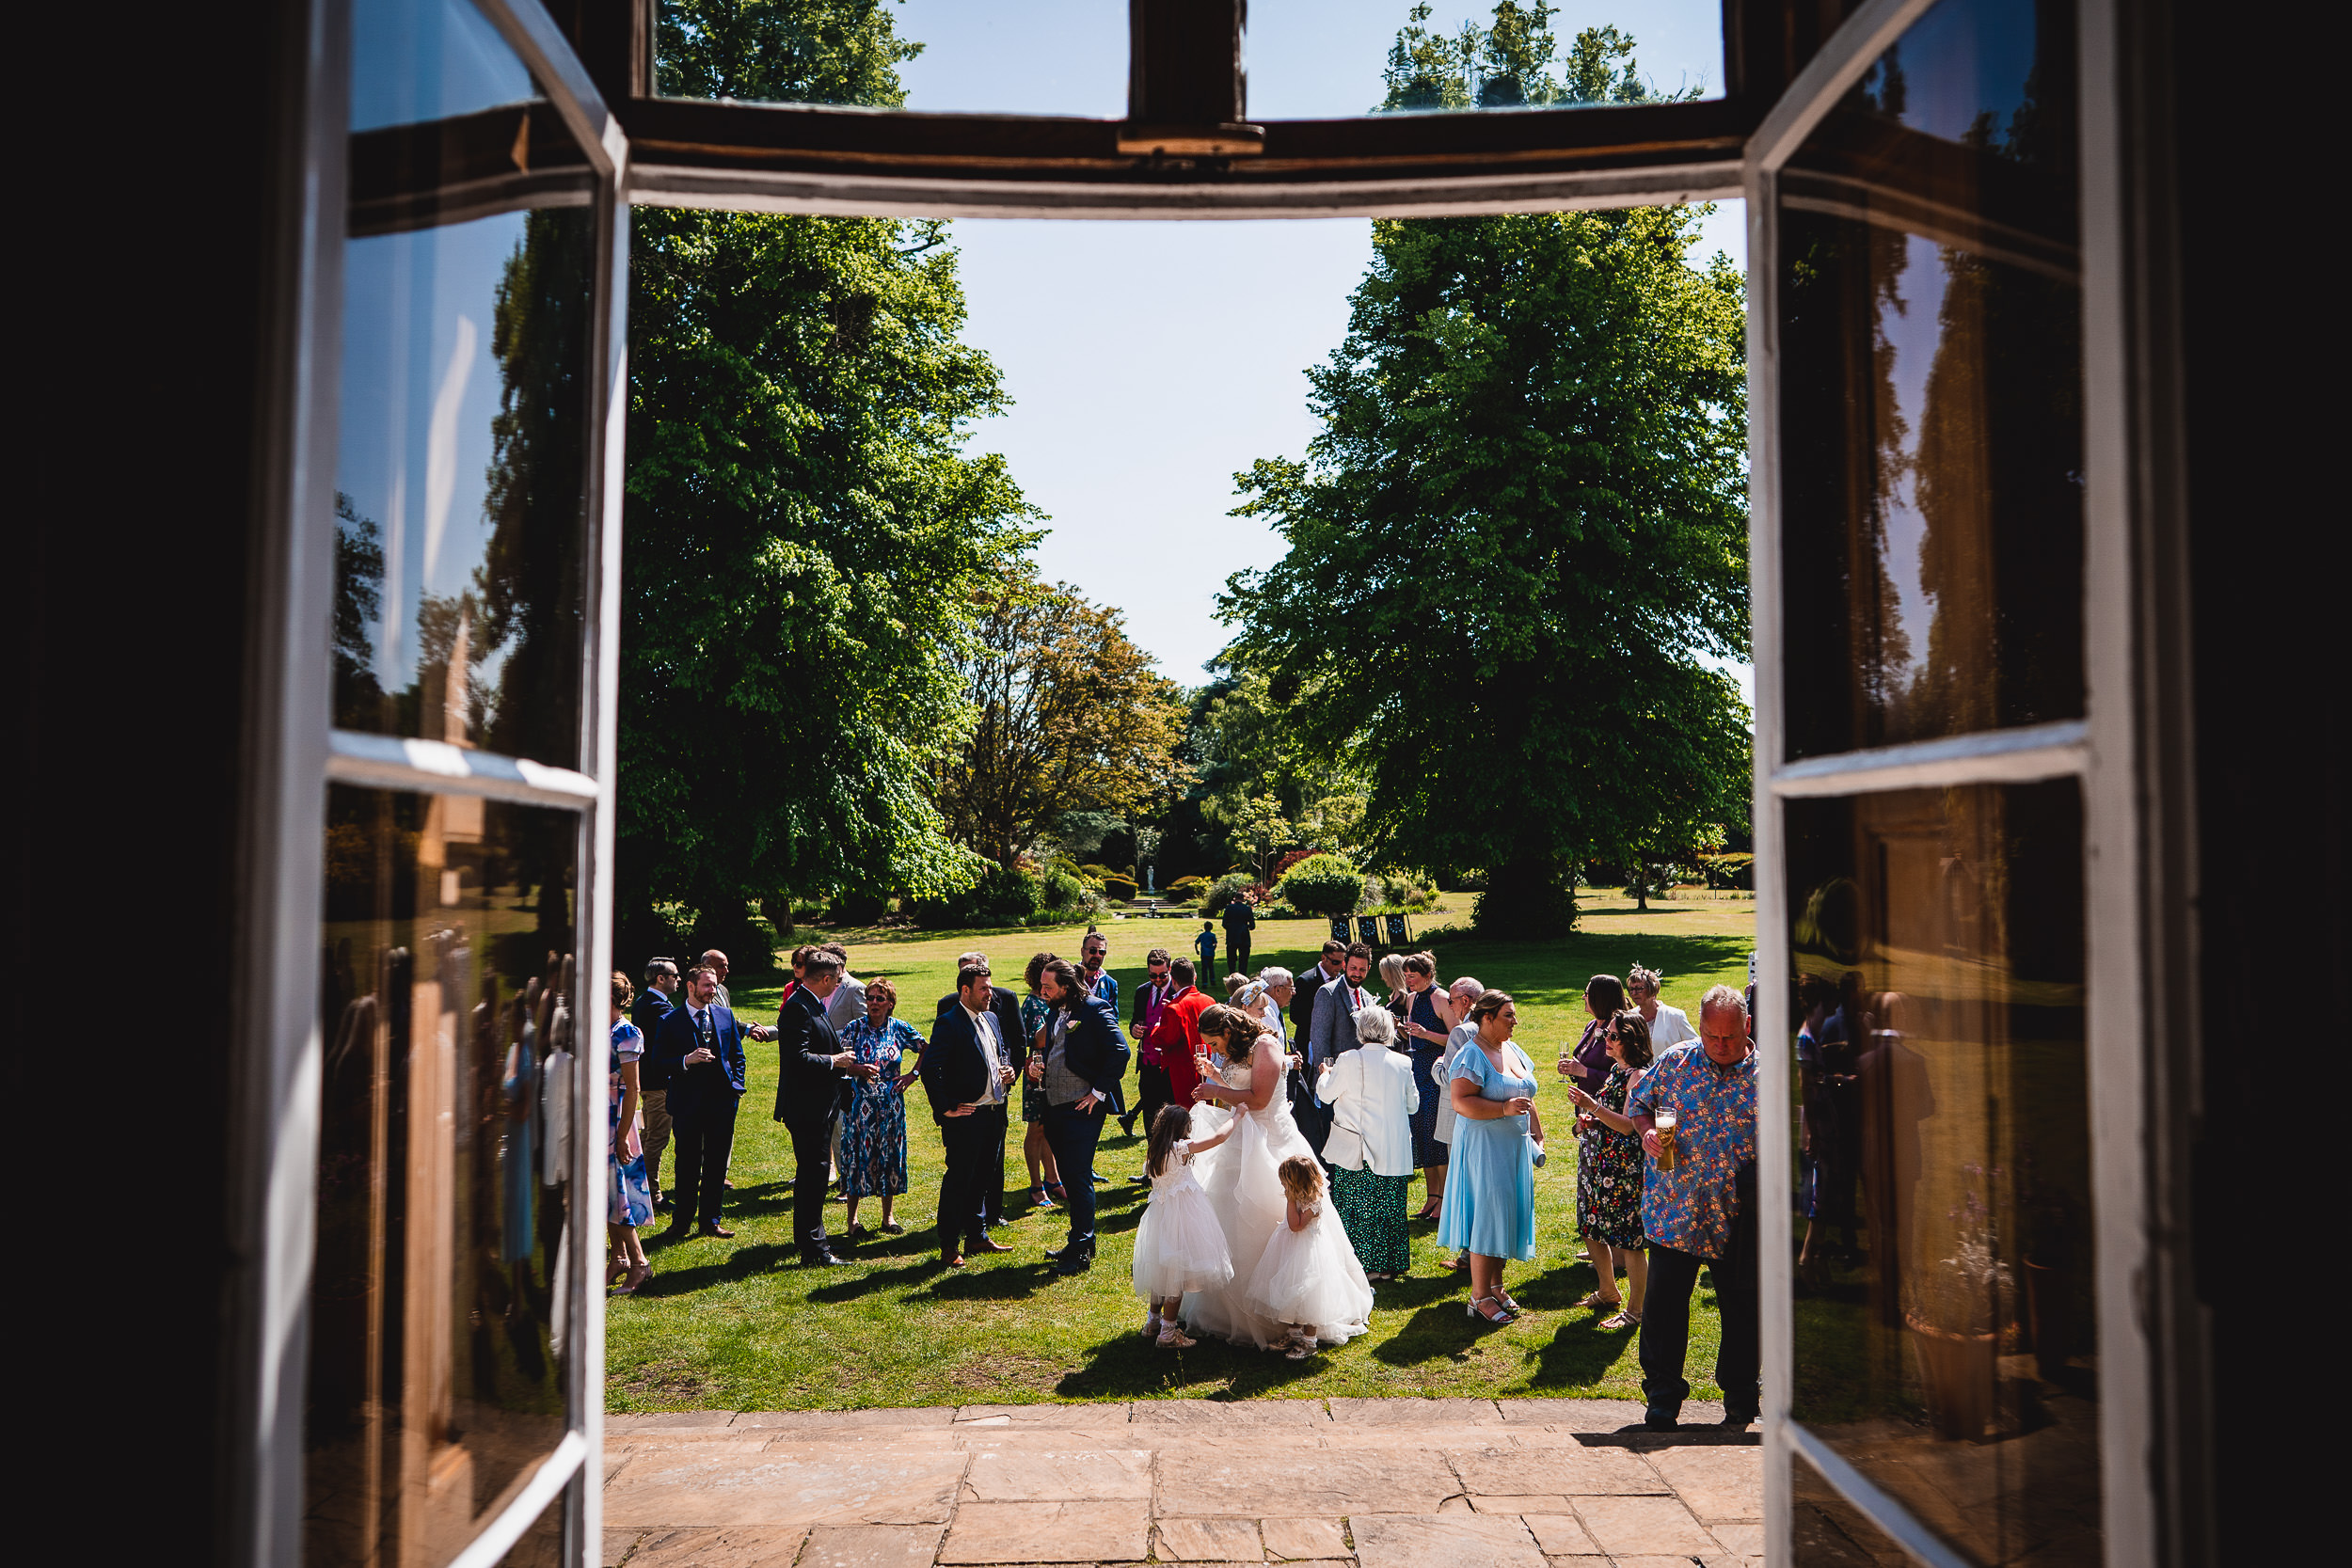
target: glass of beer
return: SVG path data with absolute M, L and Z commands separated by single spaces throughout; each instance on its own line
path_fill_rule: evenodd
M 1660 1170 L 1672 1170 L 1676 1164 L 1676 1132 L 1678 1122 L 1677 1114 L 1670 1109 L 1661 1109 L 1654 1115 L 1654 1126 L 1660 1139 L 1660 1148 L 1655 1164 Z

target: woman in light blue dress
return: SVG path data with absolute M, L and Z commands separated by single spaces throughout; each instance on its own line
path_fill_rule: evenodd
M 1518 1020 L 1513 1000 L 1505 991 L 1487 990 L 1470 1009 L 1475 1034 L 1455 1054 L 1450 1090 L 1457 1117 L 1438 1232 L 1440 1245 L 1462 1249 L 1468 1256 L 1471 1285 L 1470 1313 L 1494 1324 L 1511 1323 L 1520 1310 L 1502 1285 L 1505 1259 L 1532 1260 L 1535 1256 L 1534 1160 L 1541 1146 L 1541 1122 L 1534 1104 L 1536 1081 L 1533 1063 L 1511 1038 Z

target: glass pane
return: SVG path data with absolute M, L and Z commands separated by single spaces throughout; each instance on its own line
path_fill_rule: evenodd
M 727 0 L 660 0 L 655 62 L 657 93 L 677 98 L 864 105 L 929 111 L 1124 118 L 1128 83 L 1128 7 L 1104 0 L 1024 0 L 980 5 L 968 0 L 898 0 L 898 4 L 867 5 L 834 0 L 774 0 L 759 6 Z
M 342 728 L 437 739 L 575 768 L 580 679 L 594 181 L 583 156 L 515 54 L 465 0 L 366 1 L 355 18 L 355 127 L 345 270 L 333 655 L 334 721 Z
M 569 1498 L 567 1487 L 546 1509 L 500 1560 L 497 1568 L 566 1568 L 563 1549 L 564 1518 Z
M 1252 120 L 1343 118 L 1373 113 L 1414 113 L 1569 106 L 1580 103 L 1723 97 L 1724 79 L 1721 0 L 1635 0 L 1602 12 L 1538 8 L 1538 0 L 1435 0 L 1425 8 L 1406 0 L 1249 0 L 1245 58 L 1248 80 L 1248 107 Z
M 468 0 L 355 0 L 352 11 L 353 67 L 350 130 L 359 133 L 390 126 L 451 119 L 536 100 L 540 96 L 526 66 L 489 23 Z
M 1784 180 L 1779 265 L 1788 747 L 1792 758 L 2081 716 L 2083 707 L 2080 296 L 2075 263 L 2071 8 L 2029 0 L 1944 0 L 1890 51 L 1803 150 Z
M 2098 1562 L 2100 1500 L 2084 998 L 2083 847 L 2078 789 L 2072 780 L 1792 802 L 1785 808 L 1795 993 L 1793 1128 L 1802 1247 L 1795 1270 L 1793 1414 L 1971 1560 L 1984 1564 Z
M 1792 1529 L 1793 1560 L 1798 1568 L 1912 1568 L 1915 1560 L 1857 1509 L 1841 1497 L 1802 1454 L 1792 1454 Z
M 564 1433 L 564 1325 L 578 1314 L 563 1284 L 570 1247 L 597 1238 L 567 1239 L 573 1091 L 575 815 L 470 799 L 335 788 L 329 789 L 321 1021 L 326 1048 L 321 1094 L 317 1249 L 306 1437 L 308 1497 L 305 1560 L 311 1565 L 445 1563 L 510 1498 Z

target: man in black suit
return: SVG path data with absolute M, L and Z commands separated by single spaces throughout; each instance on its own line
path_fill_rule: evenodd
M 1039 994 L 1058 1011 L 1048 1022 L 1046 1050 L 1030 1056 L 1028 1077 L 1043 1089 L 1046 1101 L 1044 1122 L 1068 1196 L 1069 1236 L 1063 1247 L 1046 1253 L 1063 1275 L 1076 1275 L 1090 1266 L 1096 1248 L 1093 1158 L 1106 1115 L 1120 1106 L 1119 1085 L 1131 1053 L 1111 1004 L 1095 995 L 1070 962 L 1058 959 L 1043 967 Z
M 1002 1099 L 973 1113 L 993 1139 L 993 1154 L 983 1162 L 978 1180 L 984 1227 L 993 1228 L 1004 1221 L 1004 1166 L 1009 1126 L 1009 1106 Z M 993 979 L 981 1009 L 995 1020 L 999 1068 L 1018 1071 L 1025 1062 L 1026 1042 L 1022 1038 L 1019 1001 L 1009 990 L 993 987 Z M 976 951 L 959 956 L 959 974 L 963 969 L 977 967 L 984 978 L 993 974 L 986 954 Z M 960 992 L 941 998 L 935 1018 L 945 1022 L 961 1006 Z
M 1011 1250 L 986 1235 L 983 1196 L 987 1169 L 993 1161 L 1001 1186 L 1005 1099 L 1014 1074 L 1007 1062 L 1000 1017 L 990 1008 L 992 982 L 986 966 L 967 963 L 959 969 L 957 992 L 937 1021 L 921 1056 L 919 1073 L 941 1134 L 946 1159 L 938 1206 L 937 1235 L 944 1265 L 962 1268 L 967 1251 L 1002 1252 Z
M 1316 1000 L 1325 987 L 1341 976 L 1344 970 L 1345 944 L 1336 940 L 1326 940 L 1322 945 L 1321 957 L 1316 968 L 1298 977 L 1289 1009 L 1292 1038 L 1303 1052 L 1311 1041 Z
M 744 1031 L 728 1007 L 716 1002 L 716 976 L 708 967 L 697 966 L 687 976 L 686 1002 L 662 1018 L 654 1055 L 668 1085 L 667 1101 L 676 1149 L 674 1215 L 666 1239 L 680 1240 L 697 1227 L 702 1235 L 724 1238 L 734 1234 L 719 1224 L 738 1106 L 745 1086 Z
M 844 967 L 839 958 L 820 950 L 808 954 L 801 983 L 786 1000 L 776 1023 L 781 1069 L 773 1119 L 786 1124 L 794 1152 L 794 1234 L 803 1264 L 826 1267 L 842 1261 L 832 1253 L 824 1229 L 824 1208 L 830 1167 L 832 1136 L 845 1083 L 852 1075 L 870 1082 L 881 1070 L 844 1050 L 826 1014 L 826 1003 L 838 985 Z

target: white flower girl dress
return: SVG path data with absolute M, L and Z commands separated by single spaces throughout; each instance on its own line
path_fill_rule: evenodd
M 1133 1257 L 1133 1276 L 1136 1291 L 1151 1302 L 1226 1286 L 1234 1273 L 1225 1235 L 1194 1170 L 1191 1142 L 1181 1139 L 1173 1144 L 1166 1168 L 1152 1179 L 1152 1191 L 1136 1235 Z

